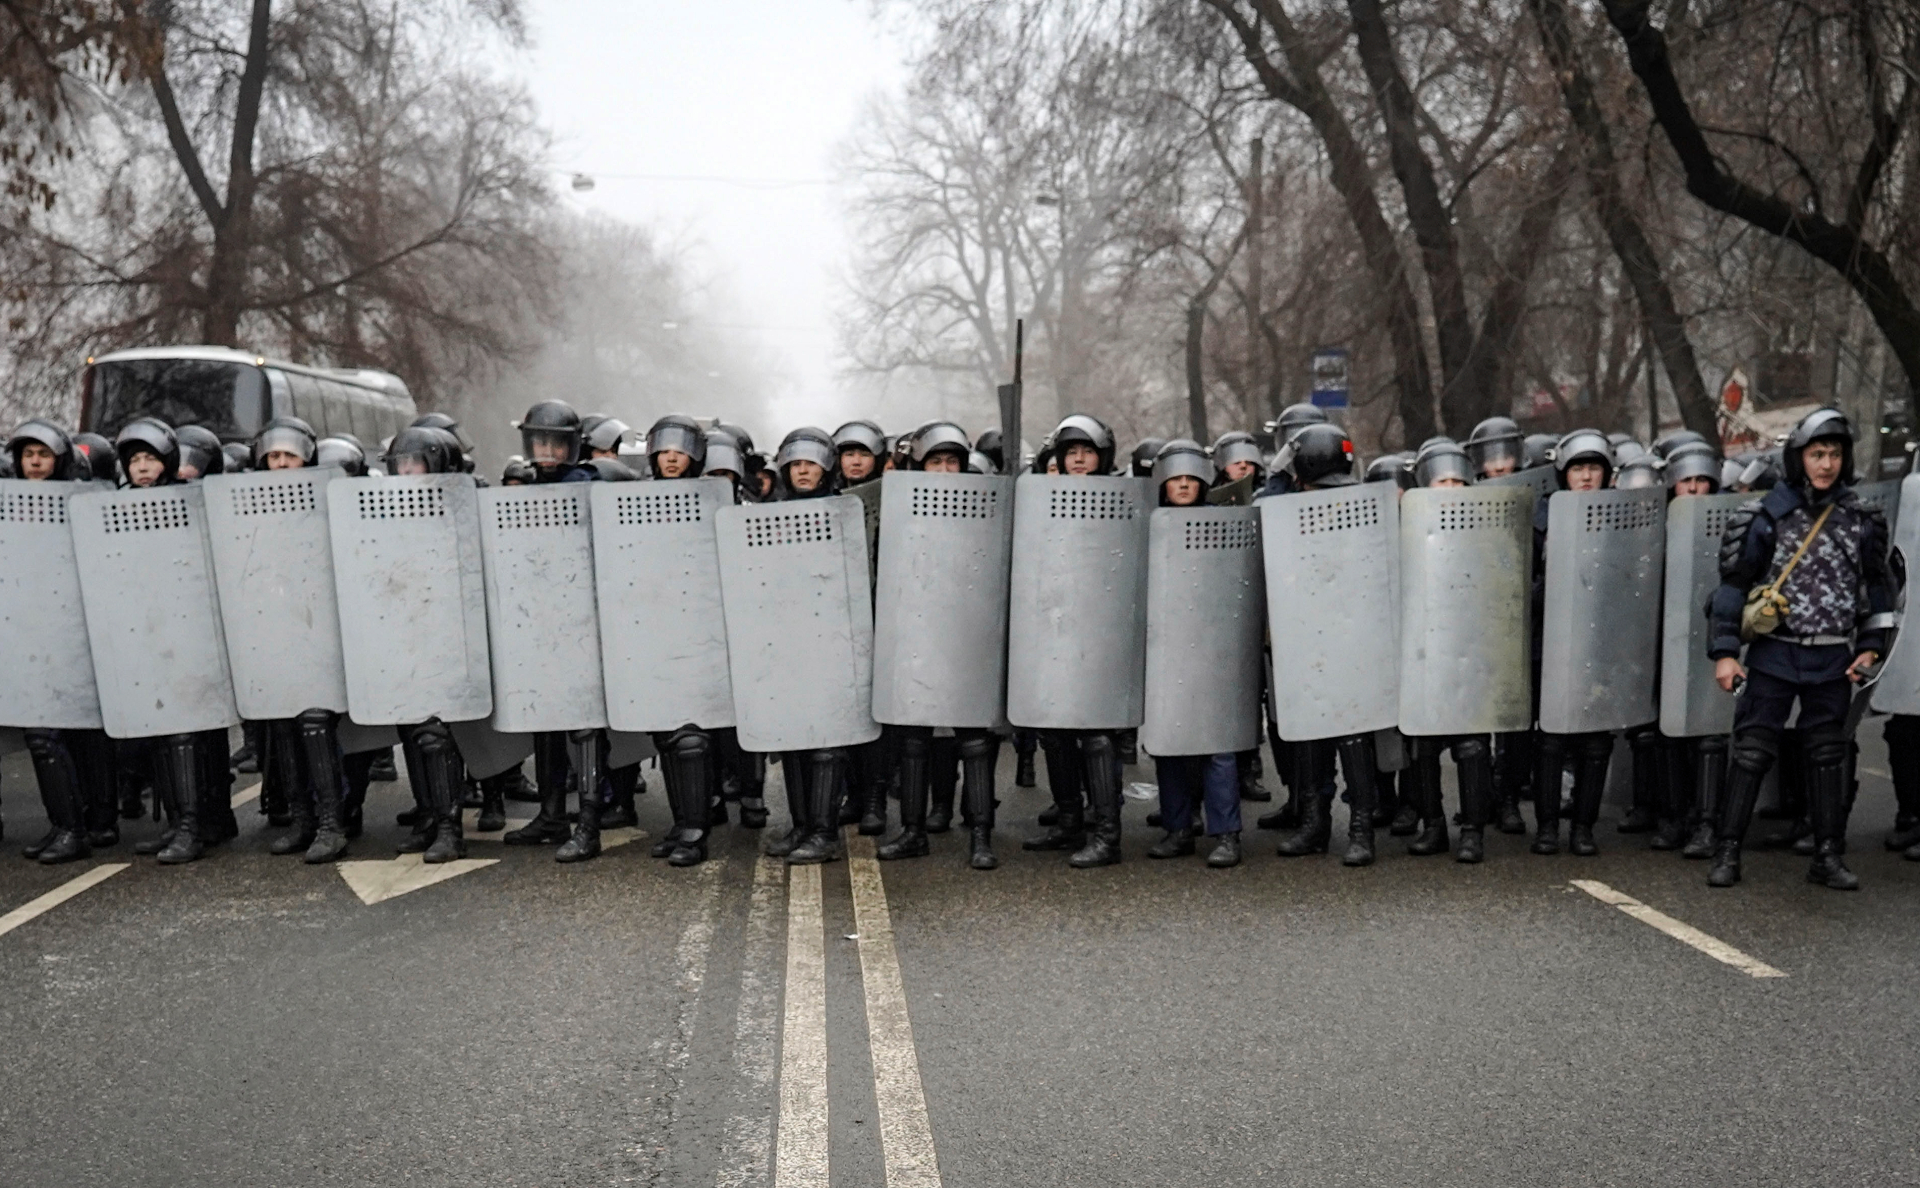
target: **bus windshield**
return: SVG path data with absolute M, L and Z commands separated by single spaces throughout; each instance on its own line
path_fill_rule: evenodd
M 92 366 L 84 429 L 111 437 L 136 417 L 154 416 L 172 426 L 201 425 L 227 440 L 249 440 L 266 422 L 270 405 L 265 376 L 260 368 L 243 363 L 198 359 L 152 359 L 102 362 Z

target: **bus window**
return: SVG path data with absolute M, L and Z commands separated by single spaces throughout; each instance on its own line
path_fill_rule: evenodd
M 271 415 L 266 378 L 259 367 L 244 363 L 198 359 L 137 359 L 104 361 L 90 367 L 87 378 L 82 429 L 112 437 L 130 421 L 142 416 L 155 416 L 173 426 L 200 424 L 226 440 L 249 440 Z
M 370 446 L 381 439 L 380 399 L 374 394 L 363 389 L 350 388 L 351 397 L 352 431 L 363 443 Z
M 324 415 L 322 394 L 316 378 L 297 372 L 287 372 L 287 378 L 290 392 L 293 399 L 292 415 L 299 417 L 313 427 L 318 435 L 324 435 Z

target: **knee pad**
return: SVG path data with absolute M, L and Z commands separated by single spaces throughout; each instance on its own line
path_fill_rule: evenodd
M 66 748 L 60 732 L 56 730 L 35 728 L 24 731 L 25 744 L 30 754 L 35 760 L 44 762 L 61 754 Z
M 918 759 L 925 759 L 930 752 L 931 740 L 929 735 L 914 732 L 902 734 L 899 739 L 899 747 L 903 756 L 911 756 Z
M 424 757 L 431 759 L 441 758 L 456 745 L 448 727 L 437 718 L 415 727 L 412 732 L 412 742 Z
M 1089 733 L 1081 740 L 1080 747 L 1085 760 L 1089 767 L 1096 763 L 1103 762 L 1110 763 L 1114 761 L 1116 754 L 1115 742 L 1112 735 L 1104 733 Z
M 1804 759 L 1810 766 L 1839 766 L 1846 762 L 1851 752 L 1851 740 L 1839 726 L 1829 726 L 1812 729 L 1806 732 L 1803 744 Z
M 704 759 L 711 753 L 711 744 L 708 734 L 693 727 L 684 727 L 670 735 L 668 744 L 677 760 L 692 761 Z
M 1734 766 L 1762 773 L 1770 769 L 1778 757 L 1780 746 L 1778 735 L 1769 728 L 1755 727 L 1734 736 L 1729 747 L 1729 763 Z
M 1490 749 L 1484 737 L 1476 735 L 1461 739 L 1454 744 L 1452 752 L 1456 765 L 1465 765 L 1470 763 L 1490 761 Z
M 999 741 L 996 736 L 989 734 L 962 736 L 957 741 L 957 751 L 962 760 L 987 757 L 998 751 Z

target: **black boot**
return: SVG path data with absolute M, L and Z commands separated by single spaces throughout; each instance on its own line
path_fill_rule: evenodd
M 270 765 L 271 780 L 278 788 L 292 827 L 269 844 L 269 853 L 276 855 L 304 854 L 313 843 L 317 829 L 316 815 L 302 753 L 303 748 L 295 718 L 266 723 L 268 742 L 267 760 Z
M 956 790 L 957 764 L 957 739 L 936 737 L 930 740 L 928 765 L 929 805 L 926 821 L 926 830 L 930 835 L 950 831 Z
M 1578 744 L 1575 773 L 1574 818 L 1569 830 L 1569 852 L 1577 856 L 1588 857 L 1597 856 L 1599 851 L 1592 835 L 1604 795 L 1613 744 L 1612 734 L 1598 733 L 1583 736 Z
M 1742 846 L 1763 782 L 1776 757 L 1776 744 L 1768 732 L 1751 730 L 1735 736 L 1730 748 L 1726 776 L 1722 789 L 1719 818 L 1715 830 L 1717 841 L 1707 882 L 1710 887 L 1729 888 L 1740 881 Z
M 897 836 L 877 847 L 876 854 L 879 859 L 888 861 L 926 856 L 931 852 L 927 832 L 928 789 L 927 770 L 930 740 L 925 727 L 899 727 L 898 748 L 899 752 L 901 831 Z
M 1808 797 L 1816 842 L 1815 856 L 1807 875 L 1808 881 L 1836 890 L 1858 890 L 1860 881 L 1843 863 L 1848 806 L 1847 767 L 1849 741 L 1834 727 L 1831 734 L 1824 731 L 1810 733 L 1806 746 Z
M 342 817 L 342 809 L 347 786 L 337 740 L 336 716 L 326 710 L 311 710 L 302 713 L 297 721 L 308 780 L 310 785 L 315 821 L 314 837 L 303 856 L 304 863 L 319 864 L 334 861 L 346 853 L 348 842 Z
M 1168 829 L 1162 839 L 1147 850 L 1147 856 L 1151 859 L 1168 859 L 1193 855 L 1196 851 L 1194 836 L 1190 829 L 1183 825 L 1175 828 Z
M 1535 735 L 1535 772 L 1533 782 L 1535 821 L 1535 838 L 1530 847 L 1532 853 L 1538 855 L 1553 855 L 1559 852 L 1558 827 L 1562 780 L 1565 758 L 1565 736 L 1541 732 Z
M 1260 751 L 1257 747 L 1251 750 L 1239 753 L 1236 758 L 1240 798 L 1245 801 L 1260 803 L 1270 802 L 1272 797 L 1263 784 L 1263 765 Z
M 601 829 L 628 828 L 637 826 L 638 822 L 635 800 L 640 780 L 640 767 L 638 762 L 607 772 L 607 781 L 611 795 L 601 812 L 600 825 Z
M 503 830 L 506 822 L 505 809 L 506 792 L 509 786 L 519 778 L 518 770 L 510 770 L 480 780 L 481 806 L 476 821 L 476 832 L 481 833 L 491 833 Z
M 668 864 L 677 867 L 690 867 L 706 862 L 711 800 L 715 789 L 712 739 L 704 732 L 684 727 L 671 737 L 669 751 L 663 752 L 662 761 L 672 763 L 676 778 L 672 784 L 675 803 L 671 806 L 677 825 L 678 841 L 667 857 Z
M 1263 830 L 1294 830 L 1300 826 L 1302 819 L 1302 792 L 1295 774 L 1301 764 L 1295 754 L 1295 750 L 1308 744 L 1288 742 L 1275 743 L 1276 766 L 1279 770 L 1286 796 L 1281 808 L 1272 813 L 1261 815 L 1256 821 L 1256 828 Z
M 1294 744 L 1291 751 L 1295 767 L 1292 781 L 1301 810 L 1299 828 L 1281 840 L 1276 851 L 1281 857 L 1297 857 L 1326 853 L 1330 847 L 1333 744 L 1329 739 Z
M 1031 735 L 1023 731 L 1015 734 L 1016 768 L 1015 783 L 1017 787 L 1032 788 L 1037 786 L 1037 782 L 1034 757 L 1037 746 Z M 1024 735 L 1026 742 L 1024 747 L 1020 744 Z
M 111 848 L 119 842 L 119 805 L 115 778 L 117 767 L 112 758 L 110 742 L 102 730 L 73 731 L 69 738 L 78 775 L 84 825 L 91 850 Z
M 178 815 L 175 827 L 167 844 L 156 856 L 160 864 L 172 865 L 189 863 L 205 856 L 205 844 L 202 823 L 205 818 L 206 783 L 197 737 L 192 734 L 169 736 L 159 743 L 155 759 L 168 765 L 168 781 L 176 800 Z
M 1652 832 L 1658 824 L 1658 814 L 1660 773 L 1657 768 L 1658 731 L 1656 726 L 1651 724 L 1630 730 L 1627 735 L 1631 753 L 1631 805 L 1617 827 L 1618 833 L 1631 834 Z
M 996 810 L 994 770 L 1000 743 L 999 736 L 991 734 L 978 734 L 960 738 L 958 748 L 963 774 L 962 785 L 970 832 L 969 866 L 977 871 L 997 869 L 998 862 L 991 846 Z
M 1041 823 L 1047 827 L 1045 833 L 1023 840 L 1023 849 L 1030 851 L 1076 851 L 1085 844 L 1085 826 L 1080 790 L 1083 777 L 1083 764 L 1078 744 L 1071 735 L 1049 731 L 1040 741 L 1044 751 L 1055 808 L 1054 820 L 1049 823 L 1043 815 Z
M 1221 869 L 1229 868 L 1239 865 L 1242 859 L 1240 834 L 1237 830 L 1217 835 L 1216 843 L 1205 859 L 1208 868 Z
M 61 864 L 91 857 L 91 848 L 87 835 L 78 768 L 68 743 L 69 732 L 34 729 L 26 731 L 26 739 L 45 811 L 54 832 L 27 855 L 46 865 Z
M 1531 771 L 1531 731 L 1495 735 L 1497 798 L 1495 808 L 1496 827 L 1502 834 L 1523 835 L 1527 827 L 1519 807 L 1520 800 Z
M 1691 775 L 1689 762 L 1690 740 L 1662 738 L 1656 751 L 1659 767 L 1657 812 L 1658 824 L 1649 843 L 1650 849 L 1664 852 L 1677 850 L 1686 842 L 1688 804 L 1691 799 L 1689 786 Z
M 1484 859 L 1484 831 L 1492 815 L 1494 792 L 1491 748 L 1481 736 L 1471 736 L 1455 744 L 1454 752 L 1461 804 L 1461 831 L 1455 857 L 1459 863 L 1477 864 Z
M 1693 807 L 1690 815 L 1691 833 L 1681 850 L 1682 857 L 1690 859 L 1712 858 L 1716 847 L 1716 832 L 1728 764 L 1728 739 L 1723 736 L 1711 736 L 1692 740 L 1693 760 Z
M 416 731 L 416 744 L 427 776 L 428 807 L 435 827 L 432 842 L 422 854 L 422 862 L 429 864 L 439 864 L 466 857 L 460 799 L 464 778 L 464 767 L 450 731 L 436 718 Z
M 1082 869 L 1117 864 L 1122 860 L 1121 841 L 1121 798 L 1120 771 L 1112 735 L 1092 733 L 1084 736 L 1080 746 L 1083 768 L 1094 821 L 1087 834 L 1086 844 L 1069 856 L 1069 866 Z
M 810 797 L 809 816 L 813 829 L 785 858 L 790 865 L 818 864 L 839 860 L 841 853 L 838 826 L 840 802 L 846 765 L 845 752 L 837 749 L 823 749 L 811 753 L 809 788 Z
M 600 819 L 605 746 L 605 733 L 597 728 L 571 731 L 568 736 L 569 757 L 579 779 L 578 814 L 571 836 L 556 851 L 555 860 L 565 864 L 589 860 L 601 853 Z M 703 801 L 695 825 L 704 825 L 705 806 Z M 697 790 L 704 799 L 705 789 L 703 785 Z M 696 840 L 704 835 L 703 829 L 696 834 Z
M 1904 851 L 1920 843 L 1920 716 L 1895 714 L 1889 718 L 1882 732 L 1886 742 L 1888 765 L 1896 801 L 1896 815 L 1893 829 L 1883 842 L 1889 851 Z
M 540 807 L 534 818 L 520 829 L 507 832 L 501 840 L 508 845 L 560 845 L 571 837 L 566 814 L 566 735 L 545 731 L 534 738 L 535 781 L 540 793 Z
M 811 797 L 808 788 L 808 781 L 812 778 L 809 752 L 788 752 L 781 755 L 781 764 L 791 826 L 785 834 L 769 839 L 764 848 L 765 855 L 785 858 L 806 839 L 812 831 L 810 816 Z
M 1371 865 L 1375 859 L 1375 816 L 1378 808 L 1377 759 L 1371 735 L 1359 735 L 1340 740 L 1338 744 L 1339 761 L 1349 795 L 1349 822 L 1346 848 L 1342 856 L 1342 864 L 1351 867 Z
M 1451 847 L 1440 779 L 1438 739 L 1409 739 L 1409 764 L 1402 776 L 1403 788 L 1411 801 L 1417 804 L 1422 830 L 1405 851 L 1412 856 L 1428 856 L 1447 853 Z

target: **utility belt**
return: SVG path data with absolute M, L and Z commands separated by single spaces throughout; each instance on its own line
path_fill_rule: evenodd
M 1850 645 L 1853 641 L 1852 635 L 1791 635 L 1780 632 L 1772 632 L 1767 637 L 1776 641 L 1806 647 L 1815 647 L 1839 645 Z

